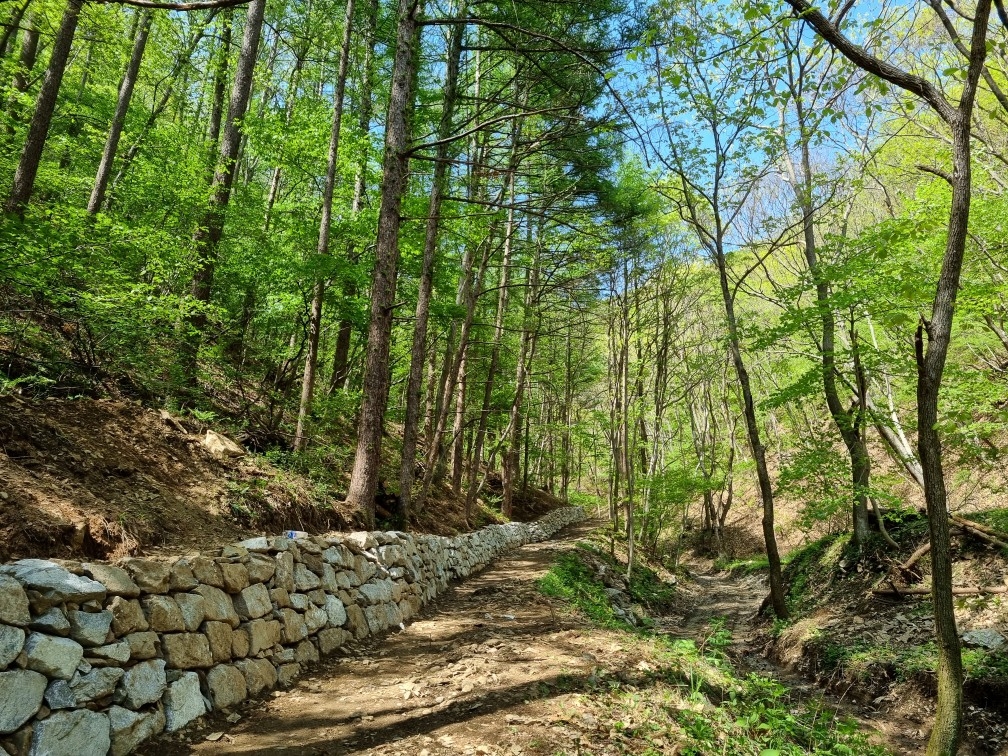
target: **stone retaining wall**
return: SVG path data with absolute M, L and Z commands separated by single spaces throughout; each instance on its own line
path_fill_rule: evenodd
M 250 539 L 215 552 L 163 561 L 135 558 L 111 564 L 28 559 L 0 566 L 0 755 L 72 754 L 78 756 L 124 755 L 157 732 L 178 730 L 212 709 L 226 709 L 272 688 L 289 686 L 306 666 L 352 641 L 400 626 L 445 589 L 450 580 L 471 575 L 503 552 L 526 543 L 545 540 L 564 526 L 585 518 L 580 507 L 556 509 L 535 523 L 509 523 L 450 538 L 394 532 L 373 532 Z

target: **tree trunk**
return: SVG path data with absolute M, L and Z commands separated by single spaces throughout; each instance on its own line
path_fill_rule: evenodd
M 440 228 L 442 199 L 447 192 L 451 143 L 447 141 L 453 130 L 453 120 L 458 90 L 458 79 L 462 45 L 465 29 L 465 24 L 457 24 L 452 27 L 448 43 L 443 102 L 437 137 L 439 142 L 436 152 L 425 233 L 424 248 L 415 317 L 410 365 L 406 390 L 406 401 L 400 474 L 399 503 L 402 517 L 407 518 L 410 511 L 413 484 L 415 477 L 417 439 L 419 434 L 419 414 L 424 364 L 426 360 L 427 337 L 438 236 Z
M 371 299 L 370 318 L 364 370 L 362 403 L 358 427 L 358 442 L 346 502 L 349 507 L 359 513 L 367 527 L 374 527 L 375 498 L 379 480 L 381 440 L 389 388 L 389 354 L 399 255 L 399 235 L 402 201 L 408 185 L 409 163 L 408 145 L 411 138 L 411 127 L 419 42 L 419 18 L 422 11 L 421 0 L 400 0 L 397 15 L 397 36 L 392 72 L 389 106 L 385 132 L 385 150 Z
M 21 5 L 14 10 L 10 19 L 4 26 L 4 32 L 0 39 L 0 59 L 7 57 L 11 50 L 23 17 L 32 0 L 25 0 Z
M 351 209 L 351 218 L 356 219 L 363 207 L 367 181 L 367 168 L 369 156 L 370 126 L 372 110 L 372 85 L 374 70 L 373 62 L 375 45 L 378 8 L 377 0 L 370 0 L 365 21 L 365 57 L 363 62 L 358 106 L 359 110 L 359 128 L 365 140 L 365 147 L 361 151 L 357 165 Z M 339 323 L 329 387 L 330 394 L 337 389 L 345 387 L 349 376 L 348 364 L 353 324 L 344 314 Z M 349 277 L 343 284 L 344 302 L 356 297 L 356 285 Z M 347 262 L 355 264 L 360 256 L 352 239 L 347 248 Z
M 248 7 L 244 33 L 226 121 L 220 146 L 218 163 L 213 176 L 209 206 L 193 237 L 197 258 L 196 268 L 191 285 L 191 295 L 197 304 L 197 311 L 187 319 L 188 332 L 183 341 L 182 358 L 186 381 L 191 388 L 196 385 L 196 361 L 203 334 L 207 324 L 206 306 L 211 300 L 219 243 L 222 236 L 226 209 L 229 204 L 241 140 L 239 123 L 246 113 L 250 97 L 253 75 L 263 23 L 266 0 L 252 0 Z
M 117 103 L 87 207 L 88 214 L 94 215 L 101 209 L 117 150 L 150 31 L 153 15 L 149 9 L 141 13 L 130 59 L 119 88 Z
M 36 103 L 35 111 L 30 124 L 28 134 L 14 178 L 12 189 L 5 206 L 6 212 L 22 216 L 33 191 L 35 181 L 63 77 L 65 72 L 83 0 L 69 0 L 55 38 L 50 59 Z
M 762 526 L 768 560 L 771 604 L 777 617 L 783 619 L 789 616 L 784 593 L 780 559 L 774 527 L 774 512 L 773 489 L 767 464 L 765 450 L 761 441 L 749 376 L 742 357 L 733 300 L 727 275 L 727 265 L 723 249 L 718 244 L 715 254 L 719 275 L 721 292 L 725 308 L 731 356 L 742 394 L 746 427 L 756 469 L 763 510 Z
M 532 358 L 532 336 L 529 319 L 538 288 L 539 262 L 537 250 L 536 259 L 527 275 L 526 288 L 523 306 L 524 316 L 524 324 L 521 334 L 515 380 L 515 394 L 510 411 L 508 431 L 510 438 L 505 438 L 502 481 L 503 489 L 502 512 L 509 520 L 513 515 L 514 485 L 519 469 L 519 456 L 521 447 L 522 415 L 523 396 L 528 370 L 528 365 Z
M 12 123 L 8 125 L 8 135 L 13 137 L 14 133 L 13 121 L 19 119 L 20 111 L 17 94 L 26 92 L 29 86 L 30 76 L 36 61 L 39 45 L 39 33 L 35 19 L 36 14 L 33 10 L 28 15 L 21 41 L 19 58 L 13 77 L 13 88 L 8 107 L 8 114 Z
M 323 194 L 320 227 L 316 253 L 318 259 L 328 255 L 332 210 L 346 82 L 350 51 L 354 9 L 354 0 L 347 0 L 345 11 L 345 20 L 336 86 L 334 112 L 331 128 L 326 176 Z M 308 342 L 296 430 L 293 446 L 294 452 L 303 452 L 307 444 L 307 422 L 313 398 L 325 287 L 325 279 L 320 274 L 315 282 L 308 324 Z

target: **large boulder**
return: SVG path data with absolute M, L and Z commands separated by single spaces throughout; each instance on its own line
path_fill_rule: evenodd
M 143 741 L 163 731 L 166 723 L 165 713 L 159 708 L 144 712 L 135 712 L 119 706 L 113 706 L 108 710 L 111 732 L 111 747 L 110 756 L 126 756 L 130 753 Z
M 214 664 L 207 636 L 200 633 L 180 633 L 178 634 L 166 634 L 161 637 L 163 655 L 168 667 L 172 669 L 188 669 L 207 668 Z
M 76 610 L 69 610 L 67 614 L 70 626 L 70 637 L 87 647 L 103 645 L 107 640 L 113 618 L 112 612 L 107 610 L 98 612 L 87 612 Z
M 194 632 L 199 629 L 205 618 L 205 600 L 201 595 L 192 593 L 176 593 L 173 597 L 178 606 L 183 618 L 184 625 L 184 629 L 189 632 Z
M 111 744 L 109 719 L 107 714 L 95 712 L 85 709 L 70 711 L 59 711 L 35 724 L 29 756 L 55 756 L 59 754 L 78 756 L 106 756 Z
M 233 637 L 234 632 L 229 624 L 224 622 L 208 621 L 203 624 L 202 631 L 207 637 L 214 663 L 229 661 L 232 655 Z
M 86 575 L 103 584 L 110 595 L 132 598 L 138 597 L 141 593 L 140 588 L 133 580 L 127 572 L 121 568 L 112 565 L 97 563 L 84 563 L 83 568 Z
M 325 605 L 325 611 L 327 615 L 327 619 L 329 627 L 341 627 L 346 623 L 347 617 L 346 609 L 342 601 L 333 595 L 327 595 Z
M 158 701 L 163 694 L 167 686 L 165 670 L 166 664 L 164 660 L 157 659 L 139 663 L 127 669 L 115 691 L 114 699 L 117 703 L 132 709 L 138 709 L 144 705 Z
M 205 619 L 213 621 L 221 621 L 228 622 L 233 629 L 240 624 L 240 619 L 235 610 L 231 597 L 221 589 L 206 585 L 200 585 L 194 590 L 205 599 Z
M 140 600 L 148 624 L 151 630 L 158 632 L 182 632 L 186 630 L 184 618 L 178 604 L 172 597 L 165 595 L 149 595 Z
M 164 594 L 169 590 L 171 571 L 171 563 L 150 560 L 146 559 L 135 558 L 127 560 L 122 564 L 144 594 Z
M 12 625 L 23 626 L 28 624 L 31 618 L 28 598 L 20 582 L 5 574 L 0 574 L 0 622 Z
M 34 616 L 29 625 L 31 629 L 52 635 L 67 636 L 70 632 L 70 622 L 67 617 L 67 613 L 61 606 L 54 606 Z
M 115 596 L 108 604 L 108 608 L 112 613 L 113 618 L 111 627 L 114 634 L 119 637 L 135 632 L 148 630 L 149 626 L 139 600 Z
M 68 680 L 72 677 L 83 657 L 83 647 L 74 640 L 50 636 L 34 631 L 28 638 L 24 648 L 27 658 L 27 667 L 48 677 Z
M 45 700 L 50 709 L 61 709 L 78 708 L 93 701 L 112 695 L 124 673 L 122 669 L 115 667 L 95 668 L 85 674 L 78 672 L 69 680 L 55 680 L 46 689 Z
M 222 664 L 211 668 L 206 676 L 206 684 L 210 699 L 215 710 L 228 709 L 245 700 L 248 694 L 245 677 L 235 666 Z
M 239 617 L 244 620 L 251 620 L 265 616 L 271 612 L 273 608 L 268 589 L 261 583 L 255 583 L 242 590 L 234 599 L 234 606 Z
M 202 446 L 214 456 L 223 459 L 233 459 L 243 457 L 246 453 L 245 449 L 239 444 L 226 436 L 211 429 L 207 429 L 205 437 L 200 442 Z
M 23 628 L 0 624 L 0 669 L 3 669 L 10 665 L 18 656 L 21 652 L 24 646 L 26 635 Z
M 76 575 L 57 564 L 46 560 L 34 559 L 27 559 L 0 566 L 0 573 L 13 578 L 27 591 L 33 593 L 29 597 L 32 606 L 39 612 L 56 605 L 68 602 L 80 604 L 93 600 L 103 601 L 106 595 L 105 587 L 100 583 L 89 578 Z
M 15 732 L 38 711 L 42 704 L 48 681 L 44 675 L 30 670 L 16 670 L 0 673 L 0 734 Z
M 177 731 L 199 717 L 206 713 L 206 705 L 200 688 L 199 677 L 195 672 L 185 672 L 178 679 L 170 683 L 163 699 L 165 708 L 166 724 L 166 731 L 171 732 Z
M 245 679 L 248 696 L 255 696 L 265 690 L 273 689 L 277 682 L 277 672 L 272 663 L 266 659 L 243 659 L 236 662 L 234 666 L 241 672 Z

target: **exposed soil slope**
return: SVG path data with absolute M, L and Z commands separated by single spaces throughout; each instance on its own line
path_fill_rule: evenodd
M 353 521 L 335 492 L 321 490 L 305 476 L 272 464 L 263 456 L 249 454 L 240 457 L 216 456 L 202 444 L 209 426 L 194 419 L 174 417 L 131 401 L 82 398 L 25 400 L 10 394 L 0 396 L 0 561 L 28 557 L 79 557 L 111 559 L 159 549 L 177 552 L 204 550 L 252 535 L 295 529 L 316 532 L 353 528 Z M 414 530 L 450 535 L 467 528 L 461 503 L 440 489 Z M 531 519 L 563 502 L 542 492 L 532 492 L 518 501 L 517 519 Z M 483 525 L 494 514 L 483 508 L 471 527 Z

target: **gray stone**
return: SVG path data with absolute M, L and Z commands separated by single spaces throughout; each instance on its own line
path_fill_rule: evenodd
M 106 756 L 111 744 L 109 719 L 107 714 L 81 709 L 73 711 L 62 711 L 54 713 L 49 717 L 35 724 L 29 756 Z
M 27 656 L 27 668 L 42 673 L 49 677 L 68 680 L 72 677 L 83 657 L 83 647 L 74 640 L 56 637 L 34 632 L 28 637 L 24 650 Z
M 196 579 L 199 583 L 217 588 L 223 588 L 224 583 L 219 564 L 208 557 L 202 556 L 196 556 L 189 559 L 192 571 Z
M 326 601 L 327 595 L 325 591 L 321 589 L 314 589 L 316 590 L 309 591 L 307 595 L 311 603 L 312 604 L 319 607 L 324 607 Z
M 234 607 L 239 617 L 244 620 L 251 620 L 265 616 L 271 612 L 273 607 L 270 598 L 269 591 L 263 583 L 255 583 L 242 590 L 234 599 Z
M 178 560 L 171 566 L 169 582 L 169 590 L 174 591 L 190 591 L 196 588 L 199 583 L 194 574 L 190 562 L 186 557 Z
M 144 594 L 165 594 L 169 589 L 171 564 L 164 562 L 145 559 L 130 559 L 123 562 L 124 567 Z
M 232 648 L 231 650 L 232 658 L 239 659 L 243 659 L 249 655 L 250 647 L 250 636 L 246 629 L 240 627 L 232 632 Z
M 386 603 L 392 600 L 392 584 L 391 580 L 386 579 L 373 581 L 360 586 L 357 591 L 365 598 L 367 603 L 372 605 L 377 604 Z
M 135 632 L 148 630 L 149 626 L 144 615 L 140 602 L 135 599 L 128 599 L 117 595 L 107 605 L 113 616 L 111 628 L 114 634 L 119 637 Z
M 307 611 L 311 604 L 311 602 L 307 595 L 299 593 L 289 594 L 289 603 L 292 608 L 302 612 Z
M 52 635 L 67 636 L 70 631 L 70 622 L 65 611 L 59 607 L 51 607 L 31 620 L 30 624 L 30 628 Z
M 345 624 L 347 617 L 346 610 L 343 603 L 335 596 L 330 595 L 326 597 L 325 610 L 329 627 L 340 627 Z
M 167 684 L 165 671 L 166 663 L 162 660 L 158 659 L 139 663 L 126 670 L 115 692 L 114 698 L 115 702 L 131 709 L 138 709 L 144 705 L 158 701 L 165 691 Z
M 251 554 L 247 566 L 250 583 L 267 583 L 274 575 L 276 568 L 275 560 L 271 557 L 260 554 Z
M 5 574 L 0 574 L 0 621 L 9 625 L 24 626 L 28 624 L 31 618 L 28 598 L 20 582 Z
M 309 635 L 313 634 L 328 624 L 328 616 L 327 611 L 323 608 L 312 606 L 305 614 L 305 622 L 307 629 Z
M 408 558 L 404 548 L 397 545 L 387 545 L 378 548 L 378 556 L 382 563 L 388 566 L 404 566 L 408 564 Z
M 41 706 L 48 681 L 44 675 L 28 670 L 15 670 L 0 673 L 0 733 L 12 733 L 36 714 Z
M 350 634 L 341 628 L 327 628 L 320 631 L 317 635 L 320 653 L 324 656 L 328 656 L 346 644 L 351 638 Z
M 268 553 L 271 547 L 269 541 L 266 537 L 256 537 L 239 542 L 236 545 L 245 549 L 248 551 L 253 552 Z
M 345 541 L 353 544 L 363 550 L 375 548 L 379 545 L 376 539 L 370 532 L 354 532 L 344 536 Z
M 272 658 L 273 664 L 278 665 L 294 662 L 296 658 L 295 649 L 288 647 L 281 647 L 273 653 Z
M 352 572 L 342 571 L 336 573 L 335 578 L 336 584 L 340 590 L 348 590 L 354 587 L 353 581 L 351 579 L 351 574 L 356 580 L 356 574 Z
M 320 587 L 321 583 L 320 577 L 310 570 L 303 563 L 297 563 L 294 567 L 294 578 L 296 590 L 300 592 L 308 591 Z
M 165 714 L 160 708 L 145 712 L 135 712 L 125 708 L 113 705 L 108 711 L 111 733 L 111 747 L 110 756 L 126 756 L 130 753 L 143 741 L 163 731 L 166 723 Z
M 206 585 L 199 585 L 195 591 L 205 599 L 205 619 L 213 621 L 221 621 L 228 622 L 233 629 L 240 624 L 240 619 L 235 611 L 231 597 L 221 589 Z
M 128 662 L 132 656 L 130 644 L 124 639 L 113 643 L 93 648 L 87 649 L 86 653 L 91 660 L 111 663 L 124 664 Z
M 323 560 L 328 563 L 340 567 L 353 567 L 353 555 L 344 547 L 337 545 L 333 545 L 323 551 L 322 556 Z
M 275 561 L 276 567 L 273 579 L 274 587 L 281 588 L 290 593 L 295 591 L 294 574 L 294 561 L 293 556 L 289 551 L 277 554 Z
M 182 632 L 186 630 L 182 613 L 174 599 L 166 595 L 149 595 L 140 600 L 145 616 L 150 629 L 157 632 Z
M 207 616 L 207 600 L 198 594 L 176 594 L 172 597 L 178 606 L 178 610 L 182 616 L 182 622 L 188 632 L 195 633 L 203 623 L 204 618 Z
M 209 670 L 206 676 L 206 684 L 210 699 L 215 710 L 228 709 L 245 700 L 248 694 L 244 675 L 233 665 L 218 665 Z
M 281 631 L 281 638 L 284 643 L 294 643 L 298 642 L 306 637 L 308 633 L 307 625 L 304 616 L 292 609 L 282 609 L 277 612 L 278 618 L 282 624 Z
M 45 700 L 50 709 L 56 710 L 80 707 L 88 703 L 111 695 L 124 674 L 122 669 L 115 667 L 96 668 L 85 674 L 76 673 L 70 680 L 55 680 L 46 689 Z
M 169 732 L 177 731 L 199 717 L 206 713 L 206 705 L 200 689 L 199 678 L 195 672 L 187 672 L 169 684 L 164 696 L 166 723 L 165 729 Z
M 245 564 L 249 561 L 249 550 L 239 544 L 230 544 L 223 547 L 221 553 L 222 557 L 226 558 L 232 561 L 238 561 Z
M 242 629 L 246 630 L 249 636 L 249 646 L 248 655 L 253 656 L 280 643 L 282 631 L 281 623 L 275 620 L 258 619 L 242 625 Z
M 180 634 L 165 634 L 161 636 L 162 648 L 163 655 L 168 667 L 174 669 L 186 669 L 207 668 L 211 666 L 213 662 L 207 636 L 199 633 L 182 633 Z
M 208 639 L 212 658 L 215 663 L 231 660 L 233 631 L 228 623 L 215 621 L 204 622 L 203 631 Z
M 25 589 L 36 593 L 29 602 L 38 613 L 54 605 L 70 602 L 81 604 L 91 600 L 103 601 L 107 593 L 103 585 L 91 579 L 73 574 L 63 567 L 50 561 L 35 559 L 26 559 L 0 566 L 0 573 L 12 577 Z M 9 624 L 19 624 L 14 621 Z
M 67 614 L 70 624 L 70 634 L 72 638 L 85 646 L 96 646 L 104 644 L 108 637 L 113 617 L 112 612 L 107 610 L 98 612 L 85 612 L 77 610 L 69 610 Z
M 295 662 L 280 665 L 277 670 L 278 685 L 283 688 L 288 688 L 292 686 L 296 679 L 300 674 L 301 668 L 299 664 Z
M 315 663 L 319 661 L 319 652 L 315 645 L 309 640 L 304 640 L 295 648 L 295 657 L 296 661 L 302 664 L 311 663 Z
M 289 608 L 292 606 L 289 593 L 284 588 L 274 588 L 270 590 L 270 597 L 272 605 L 276 608 Z
M 0 669 L 4 669 L 8 666 L 16 659 L 23 649 L 26 635 L 24 629 L 7 625 L 0 625 Z
M 274 688 L 277 682 L 277 673 L 272 663 L 266 659 L 242 659 L 233 665 L 241 672 L 245 679 L 248 697 L 253 697 L 264 691 Z
M 362 639 L 368 635 L 370 631 L 366 618 L 362 609 L 356 603 L 345 603 L 345 607 L 347 614 L 346 628 L 358 639 Z
M 231 594 L 238 593 L 249 586 L 249 577 L 248 570 L 244 564 L 222 562 L 220 565 L 224 590 Z
M 136 660 L 152 659 L 160 655 L 160 640 L 158 635 L 152 631 L 146 631 L 128 634 L 124 639 L 128 644 L 130 652 L 130 658 Z
M 1008 641 L 1002 633 L 995 629 L 991 628 L 978 628 L 966 632 L 962 634 L 962 640 L 965 645 L 979 648 L 983 648 L 991 651 L 1001 649 Z
M 112 565 L 97 563 L 85 563 L 83 567 L 85 574 L 104 585 L 108 594 L 130 598 L 137 598 L 140 594 L 140 587 L 136 584 L 125 570 Z

